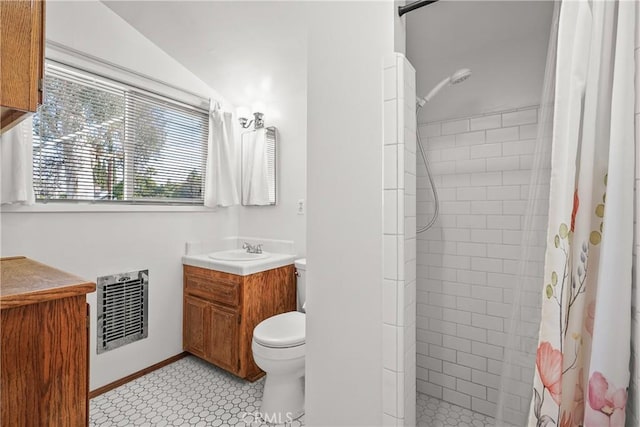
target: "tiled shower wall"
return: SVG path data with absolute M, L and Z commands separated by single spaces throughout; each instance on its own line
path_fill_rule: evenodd
M 419 127 L 440 199 L 440 216 L 433 228 L 418 236 L 417 259 L 417 390 L 452 403 L 492 416 L 495 412 L 504 348 L 517 274 L 525 211 L 528 197 L 538 117 L 538 107 L 526 107 L 518 109 L 447 121 L 428 123 Z M 419 157 L 417 171 L 417 226 L 427 223 L 434 210 L 433 198 L 423 163 Z M 536 250 L 531 250 L 530 274 L 542 276 L 546 223 L 547 201 L 536 206 L 540 213 L 534 220 Z M 518 371 L 519 377 L 511 387 L 521 398 L 509 403 L 511 409 L 520 410 L 527 406 L 533 375 L 533 364 Z M 530 311 L 533 319 L 538 312 L 539 298 L 534 297 Z M 540 184 L 548 187 L 548 174 Z
M 415 126 L 415 71 L 403 55 L 395 54 L 385 60 L 384 69 L 384 180 L 383 184 L 384 210 L 384 248 L 383 311 L 383 422 L 385 426 L 416 426 L 416 297 L 416 235 L 415 231 L 416 213 L 416 182 L 415 167 L 416 163 Z

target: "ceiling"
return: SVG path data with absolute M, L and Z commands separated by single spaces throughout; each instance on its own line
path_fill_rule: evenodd
M 102 1 L 106 5 L 144 35 L 236 106 L 252 108 L 259 104 L 262 111 L 269 109 L 270 100 L 275 103 L 294 92 L 298 96 L 306 91 L 306 29 L 301 8 L 305 2 L 287 1 Z M 447 88 L 431 101 L 418 117 L 420 122 L 468 116 L 485 112 L 537 104 L 541 93 L 549 30 L 553 6 L 547 1 L 476 1 L 443 0 L 407 14 L 407 56 L 417 70 L 417 93 L 425 95 L 433 86 L 459 68 L 472 68 L 473 76 L 462 84 Z
M 464 83 L 446 88 L 435 97 L 420 114 L 419 122 L 462 117 L 493 111 L 538 104 L 541 95 L 546 59 L 548 38 L 553 10 L 553 3 L 548 1 L 467 1 L 443 0 L 407 14 L 407 56 L 417 71 L 417 90 L 419 96 L 424 96 L 441 80 L 461 68 L 471 68 L 473 75 Z
M 170 55 L 236 106 L 259 109 L 264 112 L 271 100 L 281 99 L 289 93 L 306 91 L 306 33 L 296 18 L 296 5 L 292 2 L 262 1 L 103 1 L 103 3 L 163 50 Z

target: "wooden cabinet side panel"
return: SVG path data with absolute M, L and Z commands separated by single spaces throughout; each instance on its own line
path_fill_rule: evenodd
M 250 275 L 244 277 L 242 301 L 242 322 L 240 336 L 241 377 L 253 379 L 261 376 L 262 372 L 254 362 L 251 346 L 254 328 L 262 321 L 274 315 L 296 310 L 296 292 L 295 267 L 290 265 Z
M 43 335 L 43 362 L 42 366 L 43 392 L 41 397 L 40 416 L 42 425 L 84 426 L 87 418 L 86 409 L 86 402 L 88 398 L 87 379 L 87 347 L 88 331 L 86 327 L 86 298 L 81 296 L 52 301 L 42 304 L 41 331 Z
M 40 386 L 42 379 L 42 346 L 40 322 L 40 314 L 38 305 L 29 305 L 0 311 L 0 335 L 1 339 L 0 364 L 0 388 L 1 392 L 0 413 L 0 426 L 39 426 Z
M 88 356 L 87 352 L 88 332 L 86 325 L 86 300 L 84 295 L 14 308 L 1 310 L 1 345 L 1 392 L 2 396 L 1 425 L 39 426 L 46 425 L 85 426 L 87 419 L 88 379 Z

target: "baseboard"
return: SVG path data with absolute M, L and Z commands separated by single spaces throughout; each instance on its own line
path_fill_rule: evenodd
M 116 388 L 149 373 L 168 365 L 188 355 L 190 353 L 184 352 L 171 357 L 120 379 L 89 392 L 89 399 L 93 398 Z

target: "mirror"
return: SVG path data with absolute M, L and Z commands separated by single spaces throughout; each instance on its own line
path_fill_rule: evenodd
M 276 156 L 277 136 L 276 127 L 266 127 L 244 132 L 241 137 L 241 200 L 243 206 L 271 206 L 276 205 Z

